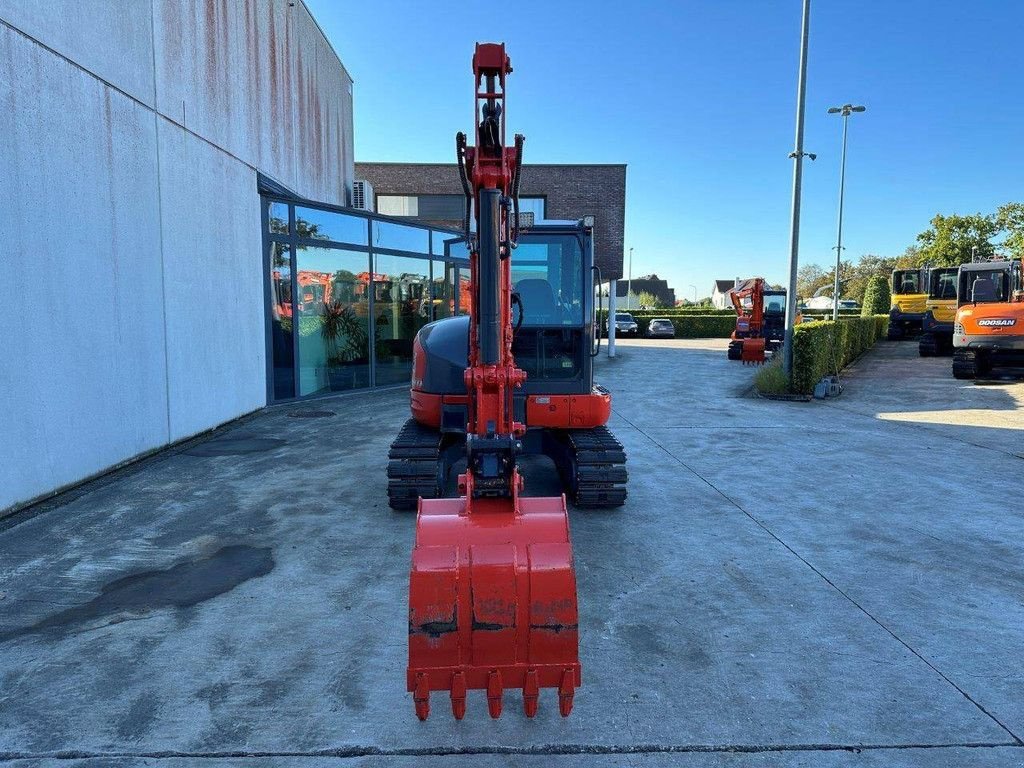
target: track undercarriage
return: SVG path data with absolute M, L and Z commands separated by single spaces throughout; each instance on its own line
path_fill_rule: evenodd
M 523 455 L 545 455 L 555 463 L 566 496 L 575 506 L 588 509 L 615 508 L 623 505 L 627 495 L 627 476 L 625 451 L 620 443 L 605 426 L 595 428 L 570 430 L 540 429 L 528 431 L 524 444 Z M 387 470 L 389 506 L 394 510 L 416 511 L 419 498 L 440 498 L 444 496 L 455 464 L 465 458 L 464 436 L 457 434 L 445 434 L 409 419 L 391 446 Z

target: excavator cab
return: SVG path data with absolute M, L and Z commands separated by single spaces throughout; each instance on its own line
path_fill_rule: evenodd
M 1024 267 L 1019 259 L 965 264 L 960 266 L 958 276 L 957 309 L 954 322 L 952 372 L 957 379 L 971 379 L 988 376 L 994 368 L 1013 369 L 1018 373 L 1024 366 Z
M 893 270 L 891 280 L 892 304 L 889 314 L 887 337 L 890 341 L 915 337 L 921 332 L 928 298 L 928 268 L 918 268 Z
M 958 267 L 933 267 L 928 270 L 928 297 L 922 322 L 922 332 L 919 342 L 919 354 L 923 357 L 952 354 L 953 323 L 956 310 L 958 271 Z

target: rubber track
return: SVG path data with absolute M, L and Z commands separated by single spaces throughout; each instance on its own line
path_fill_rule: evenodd
M 602 426 L 593 429 L 568 431 L 566 435 L 570 449 L 575 457 L 576 477 L 574 503 L 578 506 L 588 508 L 612 508 L 620 506 L 625 502 L 627 495 L 626 485 L 628 477 L 625 465 L 626 457 L 623 447 L 607 428 Z
M 974 354 L 969 352 L 955 351 L 952 363 L 952 371 L 955 379 L 968 380 L 977 378 L 978 372 L 976 359 Z
M 418 498 L 437 498 L 440 494 L 438 472 L 441 436 L 438 431 L 422 426 L 414 419 L 409 419 L 391 445 L 387 470 L 389 506 L 397 510 L 417 510 Z

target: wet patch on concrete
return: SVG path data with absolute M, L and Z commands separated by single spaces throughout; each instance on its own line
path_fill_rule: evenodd
M 295 410 L 287 413 L 287 416 L 291 418 L 325 418 L 332 417 L 336 415 L 334 411 L 326 410 Z
M 105 625 L 146 615 L 165 608 L 188 608 L 228 592 L 248 580 L 267 575 L 275 566 L 271 548 L 258 548 L 245 545 L 226 546 L 207 557 L 185 561 L 163 570 L 143 572 L 120 578 L 105 585 L 99 595 L 87 603 L 51 615 L 34 624 L 0 633 L 0 643 L 29 634 L 50 633 L 61 636 L 82 628 Z
M 198 444 L 184 451 L 185 455 L 200 457 L 231 456 L 267 452 L 286 445 L 288 441 L 277 438 L 235 437 L 237 438 L 224 438 Z

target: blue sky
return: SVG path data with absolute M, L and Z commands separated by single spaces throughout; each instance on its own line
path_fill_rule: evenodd
M 680 296 L 707 295 L 713 279 L 759 274 L 779 283 L 786 280 L 796 85 L 801 0 L 711 0 L 679 2 L 521 2 L 501 4 L 497 15 L 484 3 L 305 0 L 355 79 L 355 159 L 365 161 L 451 162 L 454 132 L 472 127 L 471 55 L 475 41 L 505 41 L 515 69 L 509 84 L 509 128 L 527 136 L 526 162 L 628 163 L 626 247 L 634 247 L 633 276 L 654 272 L 668 279 Z M 828 263 L 834 256 L 841 120 L 825 113 L 829 106 L 852 102 L 867 105 L 867 112 L 850 118 L 843 256 L 900 254 L 935 213 L 972 213 L 1024 198 L 1024 57 L 1021 53 L 1024 3 L 1017 0 L 815 0 L 812 4 L 805 148 L 819 158 L 805 164 L 801 263 Z

